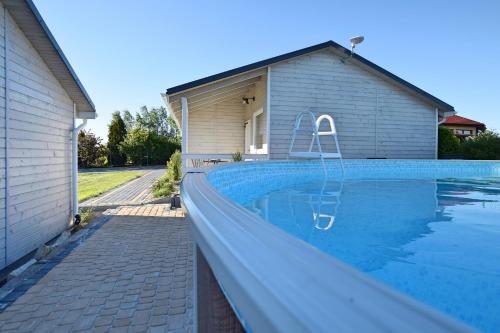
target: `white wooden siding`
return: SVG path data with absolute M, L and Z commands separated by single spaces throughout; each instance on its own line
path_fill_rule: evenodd
M 73 103 L 64 90 L 13 20 L 8 18 L 8 67 L 10 107 L 9 112 L 9 197 L 7 239 L 7 262 L 0 261 L 0 268 L 15 261 L 59 234 L 67 227 L 71 214 L 71 131 L 73 124 Z M 5 119 L 1 118 L 2 128 L 0 132 L 0 156 L 4 157 L 5 129 Z M 0 100 L 0 113 L 3 118 L 5 114 L 5 100 Z M 5 55 L 5 46 L 0 37 L 1 56 Z M 0 58 L 0 76 L 4 74 L 3 69 L 4 59 Z M 4 199 L 5 189 L 0 188 L 0 199 Z M 0 242 L 0 251 L 1 261 L 5 256 Z M 0 84 L 5 85 L 5 75 L 0 80 Z M 5 89 L 0 89 L 2 99 L 5 95 Z M 4 233 L 0 232 L 0 241 Z
M 217 153 L 226 154 L 233 153 L 237 151 L 244 152 L 244 133 L 245 107 L 242 103 L 241 97 L 233 97 L 212 105 L 208 105 L 202 109 L 198 109 L 189 113 L 188 120 L 188 152 L 193 154 L 198 153 Z
M 286 61 L 272 66 L 271 87 L 271 159 L 286 159 L 295 117 L 299 111 L 312 111 L 320 114 L 327 113 L 334 117 L 339 135 L 339 141 L 344 158 L 435 158 L 436 125 L 434 108 L 415 97 L 401 88 L 354 64 L 347 58 L 343 63 L 340 58 L 331 51 L 323 50 Z M 302 149 L 309 140 L 304 137 L 299 143 L 303 143 Z M 332 145 L 325 145 L 330 149 Z
M 0 184 L 0 269 L 6 266 L 5 257 L 5 248 L 6 244 L 5 237 L 5 182 L 5 30 L 4 11 L 3 6 L 0 2 L 0 175 L 1 179 Z

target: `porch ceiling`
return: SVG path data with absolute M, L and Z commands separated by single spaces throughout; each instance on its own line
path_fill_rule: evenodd
M 209 84 L 177 94 L 168 96 L 164 96 L 170 109 L 179 125 L 180 125 L 182 121 L 181 108 L 181 97 L 186 97 L 188 104 L 188 112 L 190 113 L 198 111 L 208 106 L 230 99 L 247 94 L 252 86 L 256 83 L 262 80 L 266 72 L 261 70 L 257 70 L 248 73 Z

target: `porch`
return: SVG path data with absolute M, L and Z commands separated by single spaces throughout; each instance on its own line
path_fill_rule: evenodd
M 189 88 L 183 89 L 175 93 L 163 96 L 171 114 L 174 118 L 182 132 L 182 152 L 183 172 L 210 167 L 216 164 L 232 162 L 241 153 L 241 160 L 252 160 L 269 159 L 269 93 L 268 89 L 270 76 L 267 67 L 253 71 Z

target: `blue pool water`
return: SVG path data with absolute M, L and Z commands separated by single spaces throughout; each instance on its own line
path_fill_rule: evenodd
M 500 163 L 493 163 L 417 161 L 347 161 L 345 177 L 330 177 L 325 182 L 317 164 L 299 162 L 250 164 L 246 166 L 221 168 L 209 174 L 209 180 L 219 191 L 274 225 L 319 249 L 353 266 L 378 280 L 484 332 L 500 332 Z M 339 174 L 338 167 L 330 165 L 330 174 Z
M 394 180 L 313 181 L 269 192 L 242 204 L 266 220 L 293 235 L 353 266 L 379 280 L 413 297 L 486 332 L 493 332 L 500 329 L 500 178 L 478 179 Z

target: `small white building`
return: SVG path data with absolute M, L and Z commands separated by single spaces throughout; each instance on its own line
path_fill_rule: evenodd
M 351 51 L 332 41 L 326 42 L 170 88 L 163 95 L 168 108 L 182 130 L 182 145 L 184 165 L 190 167 L 220 159 L 231 159 L 231 154 L 237 151 L 246 154 L 248 158 L 287 159 L 296 115 L 304 111 L 330 115 L 335 119 L 341 150 L 344 158 L 380 158 L 433 159 L 437 158 L 437 140 L 438 118 L 454 115 L 454 108 L 448 104 Z
M 0 175 L 0 269 L 13 263 L 64 231 L 70 225 L 75 209 L 72 194 L 74 177 L 72 163 L 74 157 L 72 143 L 76 118 L 96 118 L 94 105 L 31 0 L 0 0 L 1 9 L 0 16 Z

